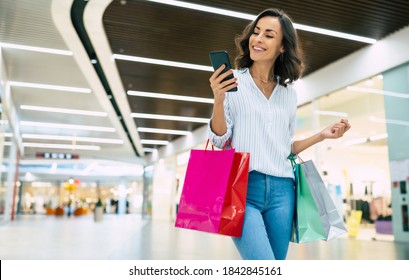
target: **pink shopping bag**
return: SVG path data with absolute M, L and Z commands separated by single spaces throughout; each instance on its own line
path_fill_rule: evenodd
M 229 150 L 214 151 L 200 150 L 191 150 L 190 158 L 189 160 L 175 224 L 176 227 L 226 235 L 240 237 L 241 233 L 244 216 L 249 164 L 249 153 L 235 153 L 234 149 Z

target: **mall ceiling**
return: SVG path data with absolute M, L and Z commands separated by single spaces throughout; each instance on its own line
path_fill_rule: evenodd
M 8 81 L 63 86 L 88 89 L 82 93 L 52 88 L 45 89 L 34 86 L 12 84 L 10 88 L 19 122 L 27 122 L 20 126 L 20 134 L 27 136 L 22 141 L 26 144 L 23 159 L 33 159 L 38 152 L 57 151 L 78 153 L 82 159 L 116 160 L 137 163 L 154 148 L 158 148 L 162 145 L 147 140 L 173 141 L 182 136 L 176 134 L 145 132 L 151 129 L 166 129 L 192 132 L 203 125 L 210 118 L 212 109 L 212 95 L 208 80 L 211 74 L 208 52 L 215 50 L 227 50 L 232 61 L 235 53 L 234 39 L 250 21 L 245 19 L 180 7 L 172 5 L 186 2 L 175 1 L 109 0 L 0 0 L 0 40 Z M 408 25 L 409 2 L 405 0 L 399 1 L 264 1 L 238 1 L 190 0 L 189 3 L 237 12 L 252 16 L 269 7 L 281 8 L 289 14 L 295 23 L 379 40 Z M 368 43 L 306 31 L 299 25 L 298 30 L 307 65 L 305 76 L 368 45 Z M 75 148 L 38 147 L 28 144 L 33 142 L 45 144 L 99 145 L 99 150 L 79 150 Z M 81 113 L 70 115 L 46 108 L 85 110 L 104 112 L 105 116 L 92 116 Z M 204 71 L 161 65 L 165 61 L 194 64 L 205 66 Z M 151 114 L 198 118 L 197 121 L 185 121 L 154 119 Z M 64 50 L 72 54 L 52 54 L 42 51 L 25 49 L 20 46 L 28 46 Z M 170 95 L 205 98 L 198 102 L 167 99 Z M 40 135 L 72 137 L 64 140 L 51 137 L 41 139 Z M 42 123 L 53 123 L 61 126 L 56 128 L 36 125 Z M 112 130 L 92 130 L 94 126 L 114 128 Z M 38 106 L 44 109 L 30 110 L 27 106 Z M 154 97 L 146 97 L 147 93 L 161 94 Z M 84 125 L 83 130 L 68 125 Z M 131 115 L 131 113 L 146 114 L 150 115 Z M 98 139 L 106 139 L 101 144 Z
M 214 50 L 227 50 L 232 61 L 235 53 L 234 39 L 250 21 L 246 20 L 146 1 L 123 1 L 118 0 L 111 3 L 106 10 L 103 19 L 104 27 L 113 53 L 117 54 L 204 65 L 210 65 L 208 53 Z M 190 0 L 191 3 L 254 15 L 269 7 L 281 8 L 289 14 L 296 23 L 371 38 L 378 40 L 409 24 L 409 1 L 318 1 L 280 1 L 238 1 Z M 123 60 L 116 60 L 123 86 L 127 90 L 212 98 L 208 80 L 211 74 L 210 72 L 163 66 Z M 299 34 L 305 54 L 307 68 L 304 75 L 311 73 L 367 45 L 365 43 L 299 30 Z M 128 95 L 128 101 L 132 112 L 206 118 L 211 116 L 212 104 L 177 101 L 166 101 L 158 99 Z M 136 127 L 149 127 L 186 130 L 191 131 L 204 124 L 197 123 L 142 119 L 135 118 Z M 140 133 L 141 138 L 147 138 L 172 141 L 179 136 L 173 135 Z

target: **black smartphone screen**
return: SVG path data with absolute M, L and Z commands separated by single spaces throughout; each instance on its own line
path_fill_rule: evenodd
M 223 69 L 222 73 L 224 73 L 232 68 L 227 51 L 214 51 L 209 53 L 210 59 L 214 70 L 217 70 L 223 64 L 227 66 Z M 222 81 L 228 80 L 233 78 L 235 76 L 232 74 L 228 76 Z M 237 91 L 237 87 L 236 87 L 232 89 L 228 91 L 231 92 Z

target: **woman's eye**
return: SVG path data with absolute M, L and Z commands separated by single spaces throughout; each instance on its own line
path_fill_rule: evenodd
M 260 34 L 254 31 L 253 32 L 254 35 L 258 35 Z
M 270 35 L 266 35 L 267 38 L 274 38 L 274 37 Z

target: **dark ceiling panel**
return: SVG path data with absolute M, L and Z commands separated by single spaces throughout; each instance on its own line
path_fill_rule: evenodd
M 152 98 L 129 96 L 128 100 L 131 105 L 131 111 L 135 113 L 157 114 L 179 116 L 187 117 L 210 118 L 211 116 L 213 105 L 211 104 L 192 102 L 185 101 L 167 100 L 163 100 Z
M 367 44 L 345 39 L 331 37 L 319 34 L 315 34 L 308 32 L 302 31 L 298 31 L 302 47 L 304 53 L 305 61 L 304 61 L 306 68 L 304 72 L 304 76 L 321 68 L 349 54 L 354 50 L 357 50 L 367 45 Z
M 174 135 L 166 134 L 148 133 L 141 132 L 140 135 L 141 139 L 158 140 L 162 140 L 171 141 L 175 139 L 175 137 Z M 146 145 L 145 143 L 144 147 Z
M 104 18 L 104 23 L 113 52 L 131 55 L 199 64 L 210 65 L 208 53 L 214 50 L 225 49 L 232 53 L 235 51 L 234 36 L 239 33 L 249 21 L 227 17 L 222 17 L 213 14 L 172 7 L 160 4 L 138 1 L 130 1 L 125 5 L 121 5 L 119 1 L 114 1 L 108 8 Z
M 145 147 L 143 148 L 151 148 L 156 149 L 161 147 L 161 145 L 155 145 L 147 144 L 142 145 Z
M 340 1 L 328 0 L 308 0 L 266 1 L 260 0 L 252 1 L 232 0 L 228 1 L 210 0 L 189 0 L 189 2 L 203 5 L 252 14 L 256 15 L 264 9 L 272 7 L 282 9 L 288 13 L 294 22 L 337 31 L 373 38 L 378 40 L 388 35 L 409 24 L 409 19 L 408 15 L 409 7 L 409 1 L 405 0 L 344 0 Z
M 180 135 L 166 134 L 153 133 L 143 132 L 139 132 L 140 139 L 143 140 L 163 140 L 172 141 L 180 137 Z M 197 128 L 203 125 L 203 124 L 190 123 L 186 122 L 181 129 L 182 130 L 188 130 L 192 131 L 196 128 Z M 163 121 L 156 121 L 152 123 L 149 127 L 163 128 L 167 126 L 163 124 Z M 139 120 L 135 122 L 141 124 L 146 124 L 145 120 Z M 145 147 L 146 145 L 147 144 L 142 145 Z M 174 128 L 168 128 L 171 129 L 176 129 Z M 142 127 L 144 126 L 139 126 Z
M 202 12 L 145 1 L 114 0 L 108 7 L 104 15 L 103 21 L 107 36 L 113 53 L 211 66 L 207 53 L 214 50 L 227 50 L 234 62 L 235 50 L 234 39 L 250 21 L 241 19 Z M 355 1 L 349 0 L 339 1 L 325 0 L 321 1 L 311 0 L 266 1 L 262 0 L 251 1 L 233 0 L 229 1 L 209 0 L 191 0 L 187 2 L 236 11 L 255 15 L 268 7 L 275 7 L 283 9 L 291 16 L 295 23 L 303 24 L 371 38 L 380 39 L 408 25 L 409 1 L 399 1 L 367 0 Z M 194 70 L 117 60 L 116 62 L 125 90 L 143 91 L 210 98 L 214 97 L 208 84 L 212 72 Z M 306 68 L 304 76 L 321 68 L 366 46 L 367 44 L 299 30 L 300 41 L 304 51 Z M 213 105 L 197 103 L 127 96 L 132 112 L 210 118 Z M 192 131 L 204 125 L 199 123 L 141 119 L 135 119 L 136 127 L 149 127 Z M 141 138 L 174 140 L 180 136 L 140 133 Z
M 188 131 L 192 131 L 204 125 L 203 123 L 182 122 L 180 121 L 158 120 L 148 119 L 135 119 L 135 124 L 136 122 L 137 127 L 152 127 L 164 129 L 181 130 Z
M 164 66 L 142 63 L 132 62 L 117 60 L 117 65 L 122 79 L 123 85 L 126 90 L 130 90 L 154 92 L 187 96 L 192 96 L 208 98 L 214 98 L 209 83 L 209 79 L 212 74 L 211 72 Z

